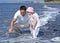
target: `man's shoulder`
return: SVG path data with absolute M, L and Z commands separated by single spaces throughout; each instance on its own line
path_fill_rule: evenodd
M 17 10 L 15 14 L 15 15 L 19 15 L 20 14 L 20 10 Z
M 16 13 L 19 13 L 20 11 L 21 10 L 17 10 Z

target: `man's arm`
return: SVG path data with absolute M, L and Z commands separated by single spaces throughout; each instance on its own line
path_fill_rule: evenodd
M 14 28 L 14 24 L 16 21 L 16 19 L 14 17 L 11 22 L 9 32 L 12 32 Z

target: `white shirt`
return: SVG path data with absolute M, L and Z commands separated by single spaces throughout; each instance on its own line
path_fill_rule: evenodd
M 29 18 L 28 14 L 25 14 L 25 16 L 23 16 L 20 14 L 20 10 L 19 10 L 15 13 L 14 18 L 16 18 L 18 20 L 14 23 L 20 24 L 18 25 L 25 24 L 26 24 L 29 19 Z
M 35 26 L 39 27 L 40 26 L 40 22 L 39 15 L 36 13 L 32 14 L 36 17 L 37 21 L 37 25 Z M 32 15 L 30 19 L 32 24 L 34 24 L 34 18 L 33 20 Z

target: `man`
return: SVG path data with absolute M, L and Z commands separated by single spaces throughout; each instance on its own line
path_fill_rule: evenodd
M 13 32 L 14 29 L 16 32 L 20 32 L 20 29 L 29 27 L 29 24 L 28 20 L 29 22 L 29 17 L 27 13 L 26 15 L 26 7 L 25 6 L 21 6 L 20 8 L 21 9 L 17 11 L 14 16 L 11 22 L 9 31 L 10 33 Z

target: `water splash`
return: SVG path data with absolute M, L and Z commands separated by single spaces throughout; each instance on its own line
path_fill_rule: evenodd
M 56 16 L 60 14 L 59 11 L 60 13 L 60 9 L 56 8 L 49 7 L 46 5 L 43 7 L 45 11 L 43 11 L 42 19 L 41 17 L 40 20 L 40 26 L 42 26 L 42 27 L 47 24 L 48 24 L 48 21 L 56 21 Z M 60 37 L 56 37 L 54 38 L 50 39 L 53 41 L 60 41 Z M 46 27 L 42 30 L 46 30 L 47 31 Z M 54 33 L 55 34 L 56 34 L 56 32 Z M 46 35 L 47 35 L 47 34 L 46 33 Z M 52 33 L 52 34 L 53 34 L 53 33 Z
M 42 12 L 44 13 L 43 14 L 41 18 L 40 19 L 40 24 L 41 22 L 40 26 L 46 25 L 48 22 L 49 21 L 55 21 L 56 20 L 56 16 L 59 15 L 59 9 L 57 8 L 48 7 L 46 4 L 43 8 L 44 9 L 46 10 Z

